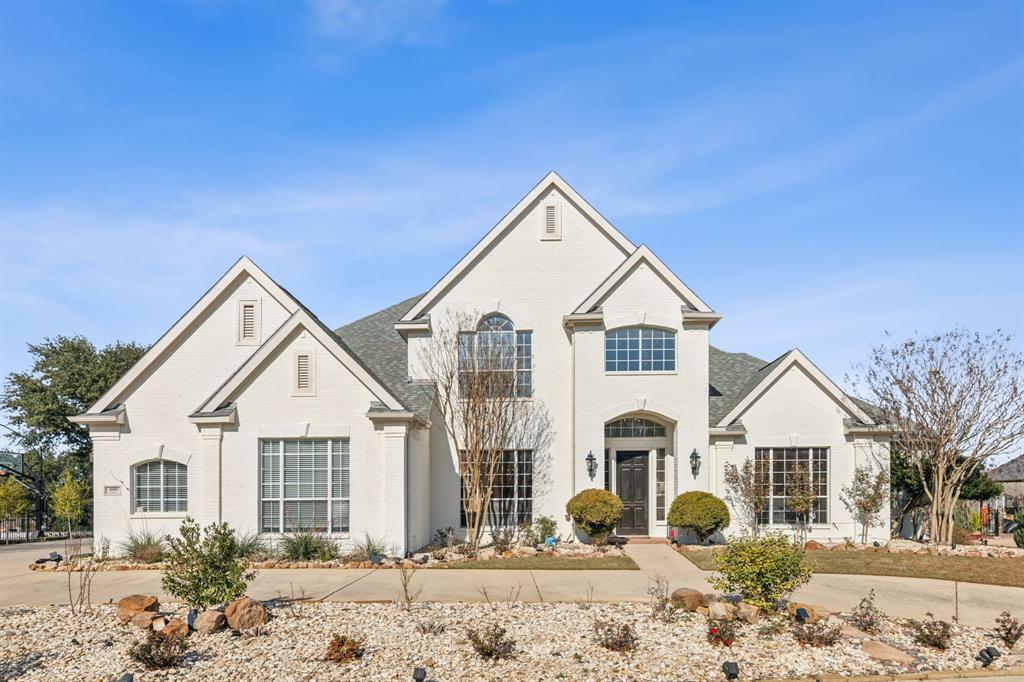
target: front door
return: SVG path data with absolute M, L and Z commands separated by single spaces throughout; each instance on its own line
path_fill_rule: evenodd
M 623 504 L 623 515 L 617 529 L 619 535 L 648 535 L 648 451 L 617 451 L 616 485 L 617 493 Z

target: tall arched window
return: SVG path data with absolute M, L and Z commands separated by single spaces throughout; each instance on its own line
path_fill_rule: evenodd
M 460 379 L 463 386 L 467 386 L 474 375 L 495 373 L 503 380 L 493 383 L 498 386 L 507 386 L 519 397 L 532 396 L 532 331 L 516 331 L 512 321 L 502 314 L 494 313 L 481 319 L 475 332 L 465 332 L 460 335 L 460 349 L 459 353 Z
M 187 466 L 181 463 L 164 460 L 157 460 L 136 465 L 133 469 L 133 493 L 136 512 L 187 512 Z
M 676 371 L 676 335 L 673 331 L 656 328 L 642 327 L 630 327 L 606 331 L 606 372 L 663 372 Z

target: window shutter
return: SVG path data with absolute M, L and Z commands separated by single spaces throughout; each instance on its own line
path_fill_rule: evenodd
M 308 354 L 299 354 L 297 357 L 296 380 L 296 390 L 305 391 L 309 390 L 311 385 L 310 380 L 310 358 Z
M 245 303 L 242 307 L 242 315 L 241 330 L 243 339 L 254 339 L 256 335 L 255 308 L 255 304 L 249 303 Z

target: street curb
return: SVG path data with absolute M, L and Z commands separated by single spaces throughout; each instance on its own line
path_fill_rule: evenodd
M 931 671 L 912 673 L 846 676 L 840 675 L 829 675 L 795 678 L 774 678 L 762 680 L 760 682 L 893 682 L 915 680 L 936 680 L 969 679 L 1018 676 L 1024 679 L 1024 665 L 1000 669 L 980 669 L 960 671 Z

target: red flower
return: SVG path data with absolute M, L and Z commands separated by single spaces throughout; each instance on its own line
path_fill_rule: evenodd
M 711 629 L 710 627 L 709 633 L 713 634 L 717 633 L 717 628 L 713 627 Z
M 727 646 L 731 646 L 731 640 L 727 639 L 725 641 L 725 645 Z

